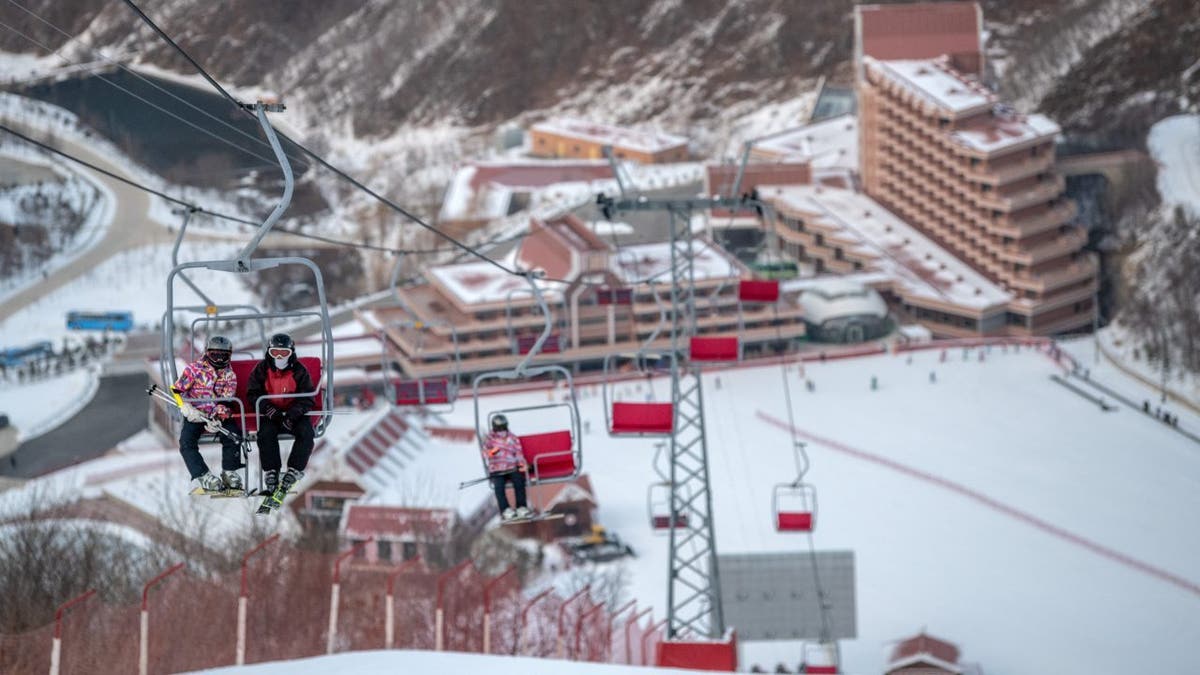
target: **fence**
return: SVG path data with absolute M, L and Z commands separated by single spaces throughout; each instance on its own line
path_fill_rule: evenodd
M 601 662 L 650 664 L 664 627 L 632 602 L 617 608 L 593 601 L 589 587 L 565 598 L 553 590 L 527 593 L 515 568 L 489 578 L 467 561 L 447 570 L 431 569 L 417 558 L 391 566 L 368 564 L 353 550 L 338 555 L 301 550 L 273 537 L 246 552 L 239 569 L 215 574 L 179 564 L 148 580 L 140 597 L 125 603 L 103 598 L 104 589 L 65 600 L 56 610 L 57 621 L 20 634 L 0 636 L 0 672 L 61 674 L 164 673 L 315 656 L 327 653 L 374 649 L 438 649 L 458 651 L 552 657 Z

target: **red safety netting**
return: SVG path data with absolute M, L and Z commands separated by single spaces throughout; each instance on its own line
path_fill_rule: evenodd
M 489 652 L 603 661 L 625 656 L 623 626 L 611 632 L 608 608 L 598 607 L 586 593 L 574 598 L 560 615 L 566 599 L 555 592 L 525 594 L 517 571 L 485 576 L 468 561 L 449 570 L 428 568 L 418 562 L 385 565 L 350 556 L 340 563 L 338 603 L 332 643 L 333 651 L 384 649 L 387 644 L 388 578 L 392 577 L 393 649 L 435 649 L 439 585 L 443 623 L 443 650 L 481 652 L 484 647 L 486 597 Z M 244 662 L 255 663 L 323 655 L 330 646 L 331 602 L 336 554 L 308 551 L 274 542 L 249 556 L 244 581 L 240 570 L 215 575 L 183 566 L 158 579 L 149 587 L 145 612 L 147 666 L 150 673 L 168 673 L 233 665 L 237 662 L 239 613 L 244 582 Z M 143 624 L 141 600 L 111 605 L 95 595 L 64 612 L 59 659 L 61 675 L 137 672 Z M 49 673 L 54 624 L 16 635 L 0 635 L 0 673 Z M 642 630 L 633 629 L 632 641 L 641 646 Z

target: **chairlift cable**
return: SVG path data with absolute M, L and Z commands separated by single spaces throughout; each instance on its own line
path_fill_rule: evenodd
M 231 124 L 181 97 L 118 61 L 109 57 L 97 48 L 93 51 L 102 59 L 126 72 L 167 96 L 176 100 L 204 116 L 265 148 L 270 149 L 269 143 L 262 139 Z M 78 36 L 72 34 L 28 8 L 23 6 L 15 0 L 8 0 L 8 2 L 65 37 L 70 41 L 78 40 Z M 310 165 L 305 162 L 297 159 L 289 154 L 289 158 L 294 164 L 306 168 Z M 277 166 L 276 162 L 271 161 L 267 164 L 272 168 Z M 58 55 L 56 50 L 50 50 L 53 54 Z M 66 59 L 59 54 L 60 58 Z
M 121 91 L 145 105 L 155 109 L 168 116 L 221 143 L 228 145 L 236 150 L 247 154 L 259 160 L 276 165 L 270 159 L 258 153 L 237 144 L 217 134 L 194 123 L 187 119 L 147 99 L 101 74 L 93 73 L 94 77 L 107 84 Z M 58 53 L 46 45 L 9 24 L 0 21 L 0 27 L 5 28 L 44 50 L 49 55 L 54 56 L 71 66 L 83 66 Z
M 431 225 L 393 201 L 381 195 L 340 169 L 336 167 L 319 155 L 283 133 L 277 132 L 279 137 L 288 141 L 313 160 L 381 203 L 404 216 L 417 225 L 433 233 L 457 248 L 509 274 L 516 276 L 526 276 L 523 272 L 509 268 L 498 261 L 469 246 Z M 123 1 L 169 45 L 195 68 L 203 78 L 223 96 L 238 108 L 247 114 L 254 114 L 210 76 L 205 69 L 155 23 L 131 0 Z

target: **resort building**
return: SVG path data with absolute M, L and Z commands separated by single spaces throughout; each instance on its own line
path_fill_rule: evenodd
M 653 348 L 669 347 L 669 328 L 662 320 L 668 309 L 670 250 L 668 242 L 613 247 L 572 214 L 553 219 L 531 221 L 530 232 L 505 263 L 518 268 L 544 271 L 546 278 L 536 281 L 551 311 L 553 332 L 541 350 L 549 359 L 585 369 L 599 366 L 606 355 L 618 351 L 632 352 L 659 330 Z M 391 352 L 389 357 L 407 377 L 433 377 L 457 370 L 464 374 L 512 367 L 529 351 L 543 329 L 544 319 L 527 281 L 483 261 L 427 268 L 423 273 L 427 282 L 398 289 L 403 306 L 358 311 L 360 320 L 385 335 Z M 701 236 L 692 241 L 698 333 L 739 335 L 744 353 L 750 354 L 804 337 L 804 323 L 794 295 L 781 297 L 777 303 L 739 304 L 739 280 L 754 276 L 737 259 Z
M 684 162 L 688 159 L 688 140 L 680 136 L 659 132 L 638 130 L 602 124 L 571 118 L 557 118 L 532 125 L 529 132 L 530 153 L 536 157 L 582 159 L 602 159 L 604 146 L 612 146 L 614 157 L 649 164 L 657 163 Z
M 909 5 L 864 5 L 856 8 L 860 175 L 863 191 L 938 245 L 964 261 L 1009 296 L 998 326 L 990 318 L 976 327 L 982 334 L 1055 334 L 1091 326 L 1098 263 L 1084 248 L 1087 232 L 1074 222 L 1077 208 L 1064 194 L 1064 180 L 1054 172 L 1056 124 L 1040 114 L 1022 115 L 1003 103 L 978 80 L 984 64 L 980 40 L 981 17 L 976 3 L 925 3 Z

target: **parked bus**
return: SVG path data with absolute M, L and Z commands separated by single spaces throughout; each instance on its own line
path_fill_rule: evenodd
M 75 330 L 107 330 L 125 332 L 132 330 L 133 326 L 133 317 L 131 311 L 95 312 L 72 311 L 67 314 L 67 328 Z
M 0 363 L 7 367 L 16 367 L 28 361 L 35 360 L 50 355 L 53 351 L 53 347 L 51 341 L 40 341 L 35 343 L 21 347 L 8 348 L 0 351 Z

